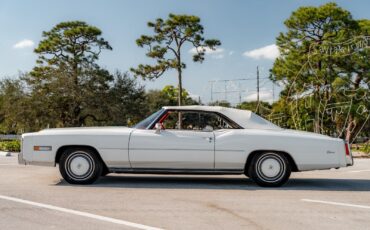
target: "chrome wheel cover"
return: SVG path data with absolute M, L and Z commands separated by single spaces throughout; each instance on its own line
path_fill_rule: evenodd
M 94 160 L 91 156 L 91 155 L 85 152 L 81 151 L 76 151 L 69 155 L 66 160 L 64 165 L 65 169 L 67 175 L 74 180 L 80 181 L 88 179 L 94 172 L 95 168 L 95 164 Z
M 259 178 L 260 179 L 265 182 L 272 183 L 276 182 L 280 180 L 284 177 L 287 165 L 281 156 L 275 153 L 266 153 L 260 157 L 256 163 L 256 172 Z

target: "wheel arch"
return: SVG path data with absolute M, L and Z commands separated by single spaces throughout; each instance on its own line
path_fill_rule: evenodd
M 97 149 L 95 147 L 87 145 L 66 145 L 59 147 L 56 153 L 55 162 L 55 164 L 58 164 L 62 155 L 65 150 L 72 148 L 81 148 L 88 149 L 94 152 L 102 163 L 105 170 L 109 170 L 108 169 L 105 163 Z
M 299 170 L 295 161 L 293 157 L 288 153 L 284 151 L 269 150 L 265 149 L 267 150 L 255 150 L 249 153 L 247 158 L 244 170 L 246 172 L 248 172 L 248 169 L 251 163 L 254 156 L 260 153 L 267 152 L 279 153 L 282 154 L 287 157 L 288 160 L 292 167 L 292 169 L 291 167 L 292 172 L 298 172 Z

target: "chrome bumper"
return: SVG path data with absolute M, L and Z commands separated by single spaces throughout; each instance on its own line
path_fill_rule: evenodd
M 20 153 L 18 155 L 18 164 L 25 165 L 26 165 L 26 162 L 23 157 L 23 137 L 21 137 L 21 144 Z
M 22 150 L 18 155 L 18 164 L 25 165 L 26 165 L 26 161 L 23 159 L 23 155 Z

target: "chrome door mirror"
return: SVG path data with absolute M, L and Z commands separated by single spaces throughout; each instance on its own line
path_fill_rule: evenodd
M 155 125 L 155 129 L 156 129 L 155 133 L 159 134 L 163 128 L 163 125 L 160 123 L 156 123 Z

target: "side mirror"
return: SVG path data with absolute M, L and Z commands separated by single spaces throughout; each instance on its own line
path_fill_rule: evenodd
M 155 125 L 155 129 L 156 129 L 155 133 L 159 134 L 163 128 L 163 125 L 160 123 L 156 123 Z

